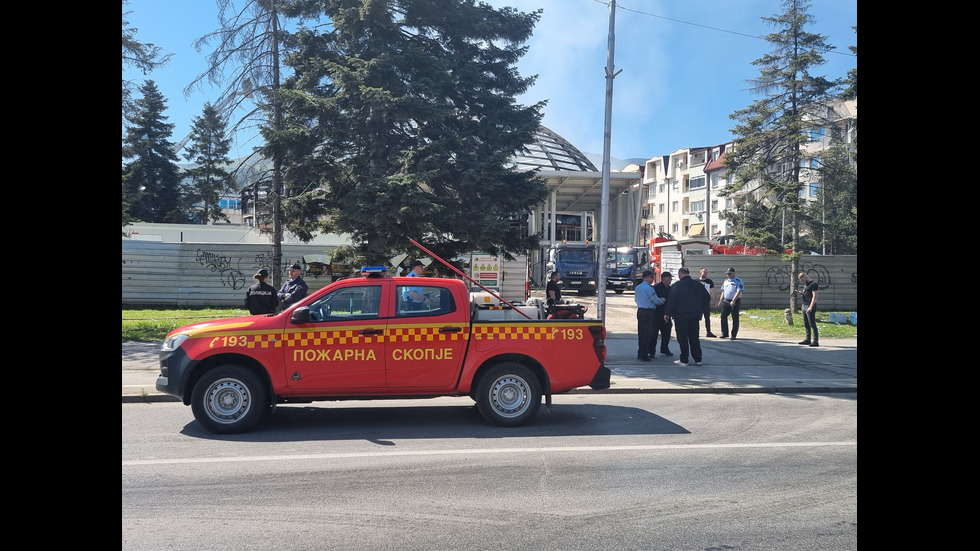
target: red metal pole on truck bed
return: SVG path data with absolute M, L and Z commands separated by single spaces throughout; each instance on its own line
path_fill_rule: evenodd
M 528 319 L 534 319 L 525 312 L 504 299 L 489 289 L 465 274 L 440 257 L 436 255 L 416 241 L 410 238 L 410 242 L 427 254 L 440 262 L 479 287 L 510 307 L 515 310 Z

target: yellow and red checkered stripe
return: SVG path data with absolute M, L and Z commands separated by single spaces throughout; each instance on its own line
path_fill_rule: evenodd
M 491 340 L 495 339 L 512 340 L 518 340 L 522 339 L 533 340 L 552 340 L 554 336 L 550 326 L 543 326 L 537 325 L 533 326 L 523 325 L 498 325 L 482 325 L 474 327 L 473 332 L 473 338 L 479 340 Z
M 471 329 L 467 326 L 461 326 L 458 332 L 440 332 L 447 326 L 441 325 L 433 326 L 410 325 L 389 327 L 381 333 L 373 334 L 361 334 L 362 328 L 348 328 L 332 330 L 294 331 L 283 333 L 253 333 L 245 332 L 237 335 L 249 337 L 245 348 L 254 349 L 262 349 L 288 347 L 318 347 L 375 344 L 387 342 L 395 343 L 465 341 L 471 337 L 478 340 L 551 340 L 555 338 L 552 325 L 494 324 L 492 325 L 477 325 Z

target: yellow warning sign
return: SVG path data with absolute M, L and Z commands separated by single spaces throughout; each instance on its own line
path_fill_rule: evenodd
M 471 277 L 482 285 L 489 287 L 500 287 L 500 267 L 499 257 L 483 253 L 472 253 L 470 265 L 471 267 Z

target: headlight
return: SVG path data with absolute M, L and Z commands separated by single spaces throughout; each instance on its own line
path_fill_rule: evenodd
M 188 334 L 179 334 L 165 339 L 162 347 L 162 351 L 173 351 L 179 348 L 182 343 L 188 338 Z

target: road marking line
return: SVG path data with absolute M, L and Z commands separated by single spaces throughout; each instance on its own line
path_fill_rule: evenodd
M 270 456 L 243 456 L 237 457 L 137 460 L 123 461 L 122 466 L 182 464 L 225 463 L 263 461 L 305 460 L 324 460 L 358 458 L 449 455 L 540 453 L 554 452 L 567 453 L 625 451 L 652 451 L 682 449 L 732 449 L 826 447 L 844 446 L 853 447 L 857 445 L 856 441 L 836 442 L 763 443 L 739 444 L 697 444 L 614 446 L 552 447 L 452 450 L 385 451 L 323 454 L 278 455 Z

